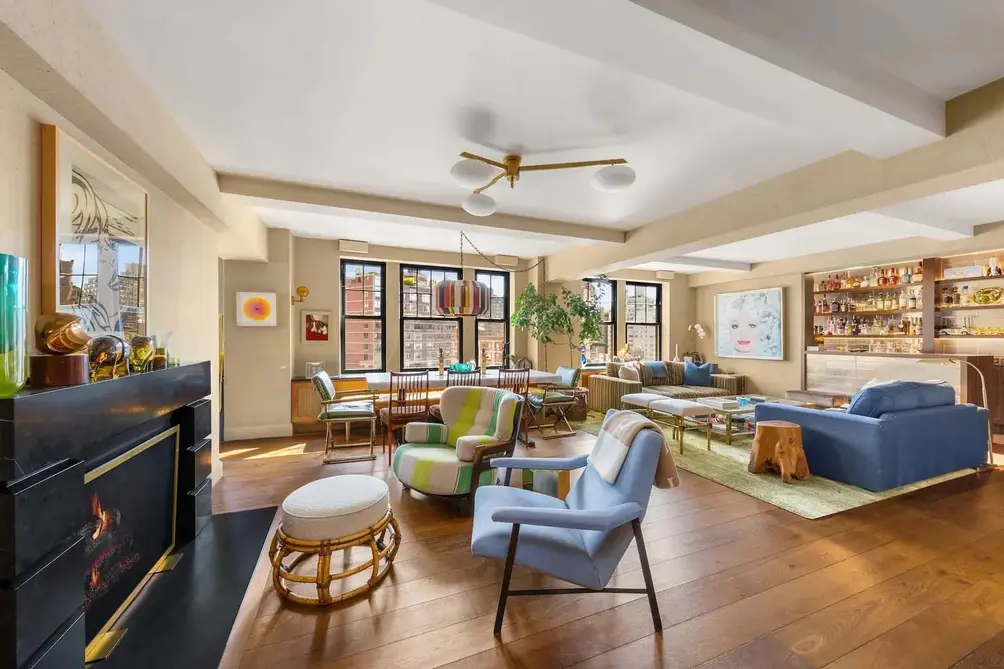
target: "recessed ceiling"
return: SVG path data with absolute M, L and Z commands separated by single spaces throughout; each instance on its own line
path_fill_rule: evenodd
M 436 221 L 349 210 L 343 210 L 240 197 L 242 201 L 251 206 L 269 227 L 289 229 L 295 236 L 325 239 L 347 239 L 367 242 L 371 244 L 423 250 L 456 252 L 460 250 L 460 230 L 464 231 L 475 246 L 486 254 L 498 254 L 531 257 L 550 254 L 568 247 L 588 243 L 584 240 L 511 230 L 494 230 L 463 225 L 446 221 Z M 467 253 L 477 253 L 466 241 L 465 248 Z
M 971 231 L 972 226 L 1004 220 L 1004 181 L 999 180 L 902 203 L 879 210 L 880 213 L 934 226 Z
M 499 158 L 508 150 L 525 154 L 527 163 L 625 157 L 639 174 L 632 189 L 618 194 L 598 193 L 589 186 L 589 170 L 526 174 L 513 191 L 497 185 L 491 192 L 501 212 L 628 229 L 826 157 L 842 149 L 825 137 L 816 138 L 652 80 L 421 0 L 299 0 L 294 4 L 243 0 L 133 0 L 92 0 L 88 6 L 217 169 L 441 204 L 459 205 L 465 193 L 450 180 L 449 168 L 463 149 Z M 648 13 L 626 2 L 623 11 Z

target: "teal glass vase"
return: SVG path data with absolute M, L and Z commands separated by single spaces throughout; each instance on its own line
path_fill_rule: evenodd
M 6 254 L 0 254 L 0 397 L 10 397 L 22 389 L 27 379 L 27 261 L 23 258 Z

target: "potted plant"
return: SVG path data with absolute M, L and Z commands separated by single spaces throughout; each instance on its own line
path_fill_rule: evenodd
M 560 300 L 557 294 L 545 295 L 538 292 L 531 282 L 516 299 L 515 308 L 510 320 L 513 326 L 527 331 L 533 339 L 545 345 L 543 364 L 547 368 L 547 345 L 565 342 L 569 348 L 570 362 L 575 367 L 575 352 L 580 347 L 602 339 L 602 320 L 597 297 L 585 298 L 565 288 L 562 289 Z

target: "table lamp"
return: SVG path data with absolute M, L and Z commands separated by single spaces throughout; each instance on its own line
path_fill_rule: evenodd
M 936 358 L 922 358 L 917 360 L 918 363 L 925 364 L 937 364 L 941 365 L 956 364 L 965 364 L 973 368 L 979 376 L 981 383 L 983 406 L 987 411 L 988 433 L 988 452 L 987 467 L 994 467 L 993 460 L 993 452 L 992 429 L 990 418 L 990 410 L 988 401 L 986 381 L 983 373 L 975 364 L 963 358 L 949 357 L 938 357 Z

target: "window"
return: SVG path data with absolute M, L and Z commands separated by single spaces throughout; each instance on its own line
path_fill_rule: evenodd
M 384 292 L 385 265 L 381 263 L 343 260 L 341 264 L 342 308 L 341 358 L 343 372 L 362 372 L 385 371 L 384 351 L 385 347 L 385 297 Z
M 445 317 L 436 315 L 433 309 L 435 290 L 439 283 L 446 280 L 457 280 L 461 278 L 461 270 L 402 264 L 400 297 L 401 315 L 401 369 L 432 369 L 438 366 L 438 349 L 443 349 L 447 365 L 461 360 L 462 322 L 459 317 Z
M 625 303 L 626 339 L 633 353 L 640 356 L 645 360 L 661 360 L 661 285 L 627 282 L 625 286 Z
M 596 279 L 584 279 L 583 284 L 584 297 L 591 300 L 595 295 L 598 299 L 603 323 L 603 340 L 592 344 L 586 348 L 587 363 L 599 363 L 611 361 L 616 354 L 616 281 L 604 281 Z
M 508 272 L 488 271 L 476 271 L 475 279 L 489 287 L 489 310 L 485 315 L 476 318 L 475 347 L 479 361 L 482 348 L 486 349 L 489 367 L 501 367 L 504 363 L 504 349 L 509 339 L 509 276 Z

